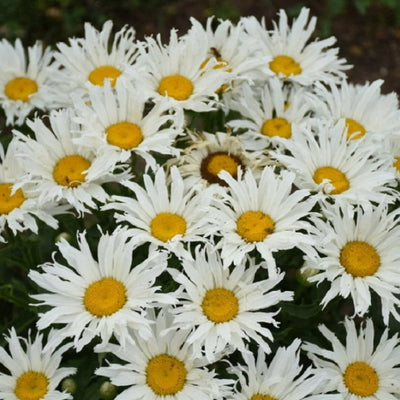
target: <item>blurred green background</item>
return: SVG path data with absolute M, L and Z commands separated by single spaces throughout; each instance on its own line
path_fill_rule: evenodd
M 375 24 L 395 26 L 400 23 L 400 0 L 322 0 L 304 1 L 282 0 L 241 0 L 237 1 L 217 0 L 198 1 L 187 0 L 34 0 L 0 0 L 0 36 L 12 40 L 19 36 L 27 45 L 38 39 L 50 44 L 65 40 L 67 37 L 83 35 L 83 22 L 88 21 L 99 27 L 107 19 L 113 19 L 117 28 L 125 24 L 134 25 L 138 38 L 157 32 L 166 33 L 173 26 L 185 31 L 189 26 L 188 17 L 193 16 L 202 21 L 210 15 L 236 20 L 243 15 L 264 16 L 268 19 L 272 19 L 280 8 L 284 8 L 292 15 L 296 15 L 302 6 L 310 7 L 313 13 L 319 17 L 319 34 L 323 37 L 332 33 L 336 19 L 350 16 L 356 24 L 362 17 Z
M 332 35 L 336 37 L 340 56 L 345 57 L 354 67 L 348 74 L 350 80 L 356 83 L 363 83 L 381 78 L 385 80 L 383 92 L 396 91 L 400 93 L 400 0 L 209 0 L 0 0 L 0 37 L 13 41 L 19 36 L 25 45 L 30 45 L 39 39 L 49 46 L 61 41 L 67 41 L 68 37 L 83 37 L 84 22 L 90 22 L 99 29 L 106 20 L 113 19 L 115 31 L 127 24 L 135 28 L 137 39 L 141 40 L 144 36 L 159 33 L 167 41 L 169 30 L 174 27 L 184 34 L 190 26 L 189 18 L 193 16 L 201 22 L 205 21 L 208 16 L 215 15 L 220 18 L 236 21 L 242 16 L 254 15 L 259 18 L 265 17 L 267 27 L 271 27 L 279 9 L 284 8 L 291 17 L 298 14 L 301 7 L 305 6 L 311 8 L 311 14 L 319 18 L 314 36 L 320 38 Z

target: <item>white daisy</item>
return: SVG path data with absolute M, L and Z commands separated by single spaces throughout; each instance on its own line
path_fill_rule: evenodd
M 317 255 L 308 259 L 308 266 L 319 272 L 307 279 L 311 282 L 321 282 L 326 280 L 330 282 L 330 287 L 322 300 L 323 307 L 338 295 L 344 298 L 351 296 L 356 314 L 361 316 L 368 312 L 371 305 L 371 289 L 379 296 L 381 304 L 384 323 L 388 324 L 389 314 L 400 320 L 400 315 L 397 309 L 400 304 L 398 296 L 400 292 L 400 256 L 396 250 L 400 240 L 399 211 L 388 213 L 388 207 L 384 202 L 375 208 L 367 203 L 362 208 L 332 206 L 324 210 L 324 220 L 314 218 L 314 223 L 319 231 L 316 245 Z
M 267 166 L 261 174 L 260 178 L 256 179 L 250 170 L 243 175 L 240 174 L 237 180 L 233 179 L 230 175 L 222 171 L 219 175 L 227 182 L 229 190 L 223 201 L 215 201 L 215 217 L 212 222 L 217 226 L 221 240 L 215 245 L 221 252 L 225 267 L 229 266 L 232 262 L 237 265 L 243 261 L 246 254 L 256 249 L 267 262 L 270 274 L 274 274 L 276 269 L 273 253 L 279 250 L 284 250 L 297 247 L 306 252 L 311 251 L 312 240 L 307 233 L 314 228 L 304 218 L 309 214 L 314 203 L 306 199 L 309 194 L 309 190 L 296 190 L 291 193 L 295 177 L 293 173 L 286 171 L 277 174 L 273 168 Z
M 199 112 L 206 112 L 214 109 L 218 99 L 217 90 L 228 81 L 229 73 L 222 68 L 214 68 L 218 62 L 215 57 L 209 59 L 207 63 L 200 68 L 208 51 L 208 43 L 197 40 L 193 35 L 179 41 L 176 31 L 172 29 L 169 43 L 164 46 L 159 35 L 156 40 L 150 37 L 146 38 L 146 44 L 139 44 L 140 55 L 137 60 L 136 67 L 131 70 L 132 79 L 140 79 L 146 95 L 157 102 L 164 98 L 170 102 L 171 108 L 177 108 L 181 110 L 191 110 Z
M 189 187 L 185 184 L 176 166 L 173 166 L 167 176 L 161 167 L 156 171 L 154 180 L 147 173 L 143 177 L 144 185 L 142 186 L 132 181 L 125 181 L 121 183 L 133 192 L 135 199 L 131 196 L 113 196 L 111 202 L 105 205 L 102 209 L 113 209 L 117 211 L 114 216 L 118 223 L 128 223 L 133 237 L 140 243 L 150 243 L 155 247 L 163 247 L 179 256 L 187 255 L 189 254 L 186 248 L 188 243 L 198 241 L 203 242 L 207 240 L 205 236 L 209 236 L 217 229 L 210 225 L 211 217 L 208 211 L 212 196 L 206 189 L 201 194 L 196 186 Z
M 59 251 L 68 264 L 66 266 L 55 260 L 40 266 L 42 273 L 31 269 L 29 276 L 37 285 L 49 293 L 35 294 L 30 296 L 40 302 L 35 305 L 51 306 L 50 310 L 40 313 L 37 325 L 39 329 L 44 329 L 54 324 L 63 324 L 59 334 L 64 337 L 71 337 L 78 352 L 95 337 L 100 336 L 102 343 L 107 343 L 113 334 L 123 343 L 128 335 L 128 328 L 132 328 L 142 337 L 148 337 L 151 333 L 149 323 L 143 313 L 144 308 L 175 302 L 175 298 L 167 294 L 156 293 L 159 287 L 154 285 L 156 279 L 167 267 L 167 254 L 156 251 L 151 252 L 147 259 L 131 268 L 134 252 L 137 244 L 125 230 L 118 229 L 111 234 L 102 234 L 98 242 L 97 259 L 93 257 L 84 233 L 78 235 L 78 249 L 63 240 L 57 243 Z
M 18 154 L 26 174 L 21 180 L 23 184 L 34 184 L 35 188 L 31 189 L 40 202 L 51 202 L 61 204 L 68 204 L 79 212 L 88 211 L 88 207 L 97 208 L 95 200 L 104 204 L 108 196 L 101 184 L 111 181 L 117 181 L 128 176 L 124 173 L 114 173 L 114 160 L 110 160 L 106 155 L 96 155 L 93 149 L 88 149 L 75 144 L 74 140 L 79 134 L 80 126 L 72 120 L 72 113 L 68 110 L 52 111 L 49 116 L 49 122 L 50 126 L 46 126 L 44 122 L 39 118 L 27 121 L 27 125 L 35 133 L 34 139 L 17 131 L 13 131 L 21 143 Z
M 339 393 L 343 400 L 369 400 L 396 399 L 400 391 L 400 345 L 397 333 L 390 338 L 386 328 L 378 342 L 374 337 L 374 328 L 372 320 L 367 319 L 365 326 L 360 328 L 358 334 L 354 321 L 346 319 L 344 323 L 346 334 L 346 341 L 345 346 L 340 342 L 335 334 L 322 325 L 318 328 L 329 342 L 331 350 L 322 348 L 314 344 L 308 343 L 303 346 L 312 360 L 317 369 L 316 376 L 320 375 L 324 380 L 323 388 L 325 393 Z
M 189 186 L 196 185 L 201 182 L 203 187 L 214 184 L 218 184 L 225 187 L 227 183 L 218 176 L 219 172 L 225 170 L 235 178 L 237 177 L 237 171 L 239 167 L 243 170 L 252 169 L 256 171 L 269 159 L 261 152 L 246 152 L 240 139 L 231 135 L 230 133 L 221 132 L 209 133 L 204 131 L 199 133 L 195 132 L 187 132 L 190 140 L 182 155 L 177 162 L 181 173 L 184 177 Z
M 400 178 L 400 138 L 398 137 L 393 136 L 389 141 L 389 146 L 388 153 L 389 151 L 391 158 L 392 156 L 393 167 L 394 167 L 397 180 L 399 180 Z
M 189 399 L 208 400 L 219 400 L 229 395 L 232 381 L 225 379 L 218 379 L 215 372 L 204 367 L 210 363 L 205 358 L 195 353 L 192 346 L 187 341 L 189 330 L 171 328 L 172 318 L 168 310 L 162 309 L 155 318 L 154 313 L 148 313 L 147 318 L 154 321 L 151 338 L 144 340 L 133 333 L 132 337 L 136 342 L 128 341 L 125 348 L 109 344 L 106 349 L 128 364 L 119 364 L 113 363 L 105 367 L 98 368 L 94 373 L 110 378 L 112 383 L 117 386 L 130 386 L 117 396 L 115 400 L 139 400 L 143 399 L 154 400 L 185 400 Z
M 272 78 L 259 90 L 244 84 L 237 90 L 233 93 L 233 99 L 229 104 L 229 108 L 240 113 L 240 118 L 228 122 L 227 125 L 231 127 L 236 131 L 240 130 L 244 130 L 240 137 L 246 149 L 252 150 L 269 147 L 271 144 L 275 146 L 281 142 L 274 140 L 278 137 L 284 139 L 290 139 L 292 135 L 292 125 L 302 123 L 310 112 L 310 107 L 305 101 L 305 92 L 304 88 L 290 88 L 286 86 L 277 78 Z
M 273 57 L 269 64 L 270 73 L 280 78 L 306 86 L 311 85 L 317 81 L 334 82 L 345 77 L 344 71 L 351 67 L 344 64 L 346 60 L 338 58 L 338 49 L 330 47 L 337 41 L 334 37 L 307 43 L 313 33 L 316 23 L 316 17 L 309 18 L 309 9 L 303 7 L 291 26 L 289 26 L 287 16 L 284 10 L 280 10 L 278 23 L 270 31 L 266 29 L 264 21 L 260 22 L 254 17 L 242 18 L 243 24 L 248 34 L 253 38 L 258 40 L 259 50 L 262 56 Z
M 56 390 L 60 383 L 64 378 L 75 373 L 77 369 L 71 368 L 59 367 L 62 360 L 63 353 L 72 346 L 69 344 L 57 348 L 61 341 L 57 337 L 57 333 L 53 331 L 49 334 L 49 342 L 43 345 L 43 335 L 37 334 L 34 340 L 21 338 L 18 337 L 14 328 L 11 328 L 9 337 L 6 337 L 9 349 L 9 353 L 4 349 L 0 347 L 0 362 L 10 374 L 0 372 L 0 398 L 7 400 L 57 400 L 72 399 L 72 396 L 68 393 Z
M 354 141 L 347 141 L 345 122 L 342 118 L 334 126 L 320 120 L 315 121 L 315 134 L 310 126 L 305 124 L 294 127 L 292 140 L 282 143 L 289 150 L 290 155 L 279 152 L 273 152 L 274 156 L 288 169 L 296 173 L 295 183 L 297 187 L 304 188 L 316 193 L 315 197 L 323 202 L 331 200 L 348 203 L 394 201 L 395 192 L 389 187 L 394 185 L 395 179 L 394 169 L 391 164 L 393 160 L 385 154 L 377 155 L 375 147 L 371 144 L 361 139 Z
M 323 380 L 321 376 L 315 377 L 313 369 L 311 368 L 304 369 L 300 362 L 300 347 L 301 341 L 296 338 L 289 347 L 279 347 L 273 355 L 273 358 L 268 362 L 261 348 L 260 347 L 256 358 L 252 352 L 243 352 L 242 356 L 244 360 L 244 364 L 231 367 L 228 372 L 237 376 L 240 387 L 233 396 L 231 400 L 293 400 L 304 399 L 315 400 L 325 398 L 334 398 L 329 395 L 322 396 L 313 395 L 317 390 L 318 386 Z
M 38 200 L 31 193 L 29 189 L 29 185 L 25 185 L 24 188 L 17 188 L 19 182 L 24 173 L 23 169 L 18 162 L 17 156 L 18 152 L 17 140 L 12 140 L 7 148 L 6 154 L 1 143 L 0 145 L 0 241 L 5 241 L 4 230 L 7 225 L 15 235 L 20 232 L 27 230 L 37 233 L 39 229 L 35 218 L 39 219 L 56 230 L 58 222 L 52 215 L 62 213 L 64 209 L 51 204 L 39 204 Z
M 273 337 L 269 327 L 279 325 L 274 318 L 278 312 L 276 307 L 280 301 L 292 301 L 293 292 L 273 290 L 283 278 L 284 274 L 278 274 L 265 280 L 255 281 L 255 274 L 259 268 L 267 268 L 261 264 L 257 266 L 252 259 L 246 259 L 231 270 L 223 267 L 219 254 L 207 247 L 201 251 L 198 246 L 193 260 L 182 260 L 183 272 L 171 269 L 169 270 L 175 281 L 181 285 L 183 292 L 178 294 L 182 301 L 173 310 L 175 316 L 174 324 L 185 329 L 192 329 L 187 339 L 188 343 L 192 344 L 199 355 L 203 350 L 207 358 L 211 361 L 215 352 L 221 352 L 229 346 L 240 351 L 245 351 L 245 342 L 254 341 L 267 353 L 271 352 L 267 341 L 273 341 Z
M 384 80 L 378 80 L 362 85 L 354 85 L 346 81 L 342 81 L 339 86 L 332 84 L 327 87 L 317 83 L 314 89 L 315 96 L 309 96 L 308 100 L 314 111 L 315 117 L 336 121 L 344 117 L 346 123 L 348 139 L 357 139 L 366 135 L 370 137 L 374 141 L 375 145 L 382 147 L 381 142 L 400 130 L 400 111 L 397 96 L 394 92 L 389 94 L 382 94 L 381 89 Z
M 38 42 L 31 46 L 25 49 L 19 39 L 16 40 L 14 46 L 5 39 L 1 39 L 0 44 L 0 105 L 5 111 L 7 124 L 13 124 L 22 125 L 30 112 L 36 109 L 41 110 L 45 110 L 58 107 L 62 102 L 59 88 L 55 85 L 55 77 L 57 73 L 57 68 L 52 64 L 53 54 L 50 48 L 43 48 L 42 43 Z
M 102 87 L 94 86 L 88 90 L 88 101 L 84 101 L 80 98 L 76 99 L 74 105 L 77 115 L 76 121 L 80 123 L 82 127 L 81 136 L 74 141 L 82 146 L 95 149 L 99 152 L 105 152 L 109 158 L 118 162 L 126 162 L 130 157 L 132 153 L 138 154 L 145 159 L 147 164 L 155 168 L 156 162 L 152 153 L 179 155 L 179 151 L 173 146 L 173 142 L 177 136 L 183 132 L 180 123 L 181 118 L 177 118 L 176 113 L 167 112 L 170 108 L 167 102 L 160 102 L 154 105 L 149 111 L 145 110 L 147 98 L 143 95 L 141 91 L 130 82 L 120 78 L 113 89 L 108 83 Z
M 207 46 L 201 47 L 201 50 L 206 50 L 203 61 L 200 66 L 204 66 L 209 59 L 213 57 L 217 58 L 218 64 L 213 68 L 223 68 L 230 73 L 229 81 L 230 85 L 234 85 L 244 80 L 250 80 L 253 78 L 260 78 L 264 77 L 268 70 L 268 63 L 271 58 L 261 57 L 255 53 L 256 43 L 252 43 L 252 38 L 245 31 L 241 21 L 236 25 L 228 20 L 217 19 L 213 16 L 208 18 L 204 26 L 194 18 L 189 18 L 192 26 L 184 38 L 186 40 L 192 40 L 207 44 Z
M 137 51 L 135 41 L 135 30 L 131 27 L 125 26 L 115 34 L 111 42 L 111 33 L 113 25 L 112 21 L 106 21 L 100 31 L 96 29 L 89 23 L 85 23 L 85 34 L 83 38 L 69 38 L 69 43 L 58 43 L 54 56 L 58 64 L 63 73 L 60 77 L 60 84 L 64 85 L 69 93 L 79 94 L 85 94 L 88 86 L 93 85 L 103 85 L 108 79 L 113 87 L 118 78 L 126 75 L 126 71 L 134 64 L 137 55 Z

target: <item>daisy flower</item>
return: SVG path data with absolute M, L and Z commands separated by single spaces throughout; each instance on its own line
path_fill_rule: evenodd
M 62 103 L 60 95 L 60 90 L 55 83 L 55 79 L 57 72 L 57 68 L 52 64 L 53 54 L 49 48 L 44 49 L 42 43 L 38 42 L 31 46 L 25 49 L 19 39 L 16 40 L 14 46 L 5 39 L 0 40 L 0 58 L 2 61 L 0 64 L 0 105 L 4 110 L 6 117 L 6 122 L 9 126 L 13 124 L 22 125 L 27 117 L 34 109 L 43 110 L 57 107 Z
M 268 279 L 255 281 L 255 274 L 259 268 L 266 268 L 263 264 L 257 265 L 249 258 L 236 266 L 231 270 L 224 268 L 218 253 L 206 247 L 201 251 L 198 246 L 193 260 L 186 259 L 182 261 L 183 272 L 171 269 L 169 271 L 176 282 L 180 284 L 183 291 L 178 296 L 182 299 L 173 310 L 175 316 L 174 324 L 184 329 L 192 329 L 187 339 L 188 343 L 192 344 L 199 355 L 203 350 L 207 358 L 211 361 L 215 352 L 222 352 L 229 346 L 242 352 L 245 351 L 245 342 L 254 341 L 267 353 L 271 352 L 267 340 L 272 341 L 273 337 L 268 325 L 278 326 L 274 318 L 280 311 L 275 311 L 279 301 L 291 301 L 294 293 L 285 291 L 273 290 L 283 279 L 284 274 L 278 274 Z
M 34 139 L 17 131 L 13 131 L 20 141 L 18 156 L 26 173 L 21 179 L 22 184 L 32 184 L 36 186 L 32 190 L 40 202 L 52 202 L 58 204 L 68 204 L 80 213 L 88 211 L 88 207 L 93 208 L 97 207 L 94 200 L 104 203 L 108 196 L 101 184 L 111 181 L 116 181 L 127 177 L 127 173 L 113 173 L 114 169 L 113 161 L 105 155 L 96 155 L 94 149 L 88 149 L 74 143 L 74 138 L 78 136 L 80 128 L 72 119 L 72 112 L 68 110 L 52 111 L 49 116 L 49 127 L 39 118 L 27 121 L 27 125 L 35 134 Z
M 130 71 L 134 80 L 140 78 L 145 94 L 156 102 L 165 98 L 169 101 L 171 108 L 176 108 L 180 110 L 191 110 L 199 112 L 205 112 L 213 110 L 218 99 L 217 90 L 227 82 L 229 74 L 224 68 L 214 68 L 218 63 L 215 57 L 211 58 L 200 69 L 208 50 L 208 43 L 200 41 L 193 35 L 187 37 L 183 40 L 179 40 L 176 31 L 172 29 L 169 43 L 164 46 L 159 35 L 156 39 L 150 37 L 146 38 L 146 44 L 139 44 L 140 55 L 137 60 L 136 66 Z
M 322 325 L 319 328 L 324 337 L 329 341 L 331 350 L 325 349 L 311 343 L 307 343 L 303 347 L 308 353 L 316 368 L 316 376 L 320 376 L 324 381 L 323 389 L 325 393 L 337 393 L 345 400 L 369 400 L 396 399 L 400 389 L 400 367 L 400 350 L 399 339 L 397 334 L 389 338 L 388 329 L 385 330 L 379 340 L 375 340 L 374 326 L 372 320 L 367 319 L 364 327 L 360 327 L 358 334 L 354 321 L 347 318 L 344 322 L 346 333 L 345 346 L 339 341 L 335 334 Z
M 392 137 L 389 141 L 389 146 L 388 153 L 389 151 L 391 158 L 392 156 L 393 167 L 394 167 L 397 180 L 399 180 L 400 178 L 400 138 Z
M 40 266 L 42 272 L 31 270 L 28 276 L 41 288 L 48 292 L 30 296 L 40 302 L 35 305 L 51 306 L 50 310 L 39 314 L 38 329 L 44 329 L 54 324 L 63 324 L 64 326 L 59 332 L 60 336 L 73 338 L 74 345 L 78 352 L 95 337 L 100 336 L 102 344 L 107 343 L 113 334 L 124 344 L 129 328 L 135 329 L 142 338 L 148 337 L 151 333 L 149 322 L 143 314 L 143 309 L 161 304 L 173 303 L 175 298 L 167 294 L 156 293 L 159 287 L 154 285 L 156 278 L 167 268 L 167 254 L 156 251 L 149 253 L 147 259 L 132 268 L 133 254 L 137 244 L 124 229 L 118 229 L 111 234 L 102 234 L 98 242 L 97 259 L 93 257 L 84 233 L 78 234 L 78 248 L 71 246 L 65 239 L 57 243 L 59 253 L 66 260 L 67 266 L 55 260 Z
M 218 62 L 214 68 L 222 68 L 229 72 L 231 85 L 256 78 L 260 78 L 264 77 L 268 70 L 268 58 L 257 55 L 254 50 L 256 43 L 252 43 L 252 39 L 245 31 L 241 21 L 235 26 L 231 21 L 219 19 L 216 21 L 214 16 L 207 18 L 205 26 L 192 17 L 190 21 L 192 25 L 188 33 L 184 36 L 184 40 L 192 40 L 207 44 L 207 46 L 202 46 L 201 50 L 206 50 L 203 61 L 200 66 L 204 66 L 210 58 L 215 57 Z
M 231 400 L 290 400 L 307 399 L 311 400 L 322 399 L 322 396 L 312 394 L 318 390 L 318 386 L 323 380 L 322 376 L 315 377 L 313 369 L 311 368 L 304 369 L 300 362 L 300 349 L 301 341 L 296 338 L 289 347 L 279 347 L 274 354 L 272 359 L 268 362 L 261 348 L 258 349 L 258 353 L 256 357 L 249 351 L 241 353 L 244 360 L 244 365 L 237 365 L 230 368 L 229 372 L 237 376 L 240 387 L 233 396 Z M 333 398 L 330 394 L 323 397 Z
M 286 139 L 290 139 L 292 135 L 292 125 L 302 123 L 310 112 L 310 107 L 305 101 L 305 92 L 303 88 L 289 88 L 276 78 L 272 78 L 259 91 L 244 83 L 239 89 L 234 92 L 232 101 L 229 102 L 229 108 L 240 113 L 240 119 L 231 120 L 226 124 L 234 129 L 234 131 L 243 130 L 245 131 L 239 135 L 241 140 L 246 149 L 253 150 L 263 148 L 268 148 L 271 144 L 276 147 L 281 142 L 274 140 L 277 138 Z
M 108 157 L 116 162 L 126 162 L 130 157 L 132 153 L 137 154 L 145 159 L 147 164 L 153 168 L 157 165 L 152 153 L 179 155 L 178 150 L 172 145 L 175 139 L 182 131 L 180 120 L 174 112 L 167 113 L 170 107 L 166 102 L 158 102 L 149 111 L 145 110 L 147 98 L 141 95 L 141 91 L 130 82 L 120 78 L 113 89 L 108 83 L 102 87 L 94 86 L 88 90 L 88 101 L 84 101 L 80 98 L 76 99 L 75 108 L 77 115 L 76 121 L 80 123 L 82 127 L 81 136 L 74 141 L 85 147 L 98 149 L 98 151 L 107 153 Z
M 184 176 L 189 186 L 196 185 L 201 182 L 203 187 L 214 184 L 218 184 L 222 186 L 227 186 L 226 182 L 218 176 L 219 172 L 223 170 L 228 172 L 236 179 L 238 167 L 244 170 L 251 169 L 258 170 L 267 158 L 262 152 L 246 152 L 240 139 L 224 132 L 209 133 L 204 131 L 200 133 L 189 132 L 190 141 L 183 154 L 179 159 L 177 163 L 182 176 Z
M 109 81 L 112 86 L 114 86 L 119 77 L 125 76 L 127 71 L 134 63 L 137 55 L 137 51 L 135 41 L 135 30 L 131 27 L 125 26 L 115 34 L 112 40 L 110 40 L 113 24 L 110 20 L 105 22 L 100 32 L 89 23 L 85 23 L 84 27 L 85 31 L 83 38 L 69 38 L 69 44 L 63 43 L 57 43 L 57 50 L 54 54 L 57 64 L 63 73 L 59 76 L 60 84 L 65 85 L 69 93 L 76 93 L 85 94 L 88 86 L 93 85 L 103 85 L 105 81 Z
M 189 255 L 184 245 L 191 242 L 198 241 L 203 242 L 217 229 L 210 225 L 209 205 L 213 196 L 206 190 L 200 193 L 195 186 L 189 187 L 185 184 L 177 167 L 173 166 L 170 170 L 170 174 L 166 175 L 163 169 L 159 168 L 155 173 L 154 180 L 147 174 L 143 175 L 144 187 L 132 181 L 123 181 L 122 184 L 132 191 L 135 198 L 124 196 L 113 196 L 111 202 L 103 206 L 104 210 L 113 209 L 117 211 L 114 215 L 117 223 L 129 223 L 131 235 L 140 243 L 151 243 L 155 247 L 162 247 L 178 256 Z
M 17 186 L 24 173 L 23 169 L 19 163 L 17 157 L 18 151 L 17 140 L 12 140 L 7 148 L 6 154 L 1 143 L 0 146 L 0 241 L 5 242 L 3 235 L 6 225 L 10 228 L 14 235 L 20 232 L 27 230 L 37 233 L 39 229 L 35 218 L 39 219 L 56 230 L 58 222 L 52 215 L 64 212 L 64 208 L 49 204 L 40 204 L 37 200 L 31 193 L 27 184 L 22 188 Z
M 189 331 L 172 327 L 172 316 L 168 309 L 163 308 L 155 317 L 153 312 L 148 313 L 147 318 L 152 321 L 152 336 L 145 341 L 133 333 L 132 340 L 128 341 L 126 347 L 109 344 L 105 349 L 111 352 L 128 364 L 119 364 L 113 363 L 105 367 L 98 368 L 95 372 L 97 375 L 109 377 L 115 386 L 130 386 L 117 395 L 116 400 L 139 400 L 143 399 L 154 400 L 185 400 L 189 399 L 208 400 L 219 400 L 226 397 L 230 392 L 231 381 L 226 379 L 218 379 L 215 372 L 205 368 L 209 363 L 204 357 L 195 353 L 192 346 L 187 342 Z
M 215 245 L 220 251 L 226 268 L 233 262 L 236 266 L 242 263 L 246 254 L 256 249 L 267 262 L 270 274 L 276 273 L 275 261 L 273 257 L 274 252 L 298 247 L 306 252 L 311 251 L 312 240 L 309 235 L 301 231 L 308 232 L 313 229 L 312 225 L 303 219 L 309 214 L 314 203 L 306 199 L 309 194 L 309 190 L 297 190 L 291 193 L 295 177 L 293 173 L 286 171 L 277 174 L 273 168 L 265 167 L 258 180 L 249 169 L 244 175 L 240 174 L 237 180 L 233 179 L 230 175 L 223 171 L 219 174 L 227 183 L 229 189 L 223 200 L 214 202 L 214 208 L 212 212 L 215 216 L 211 223 L 216 224 L 221 240 Z
M 312 218 L 319 233 L 316 242 L 317 255 L 308 259 L 308 265 L 319 272 L 307 279 L 311 282 L 321 282 L 326 280 L 330 282 L 330 287 L 321 302 L 324 307 L 334 298 L 338 296 L 345 298 L 351 296 L 356 314 L 361 316 L 368 312 L 371 302 L 371 290 L 377 293 L 380 299 L 384 323 L 388 325 L 389 313 L 400 321 L 400 315 L 396 309 L 400 304 L 398 296 L 400 292 L 400 256 L 396 250 L 400 240 L 399 211 L 389 213 L 387 204 L 383 203 L 375 208 L 367 203 L 361 207 L 339 206 L 332 206 L 323 210 L 326 220 Z
M 327 87 L 317 83 L 314 89 L 314 95 L 308 97 L 308 99 L 316 117 L 336 121 L 344 117 L 347 129 L 347 138 L 352 140 L 360 138 L 367 134 L 374 140 L 375 145 L 380 145 L 385 138 L 400 130 L 400 112 L 398 108 L 398 101 L 397 96 L 394 92 L 389 94 L 381 94 L 381 87 L 384 80 L 377 80 L 371 83 L 367 83 L 363 85 L 354 85 L 344 80 L 338 85 L 331 84 Z
M 294 127 L 292 140 L 284 142 L 284 146 L 289 150 L 290 155 L 279 152 L 271 152 L 286 168 L 296 173 L 295 183 L 297 187 L 307 189 L 316 194 L 315 197 L 322 202 L 333 199 L 338 202 L 345 202 L 355 204 L 359 202 L 367 203 L 371 202 L 393 201 L 395 193 L 390 187 L 394 182 L 395 176 L 391 158 L 383 154 L 376 155 L 376 147 L 362 139 L 355 141 L 347 141 L 345 121 L 342 119 L 333 125 L 327 123 L 320 120 L 315 121 L 315 134 L 309 123 Z
M 274 23 L 273 30 L 267 30 L 264 21 L 260 22 L 254 17 L 242 18 L 243 24 L 248 34 L 258 41 L 260 54 L 273 59 L 269 62 L 270 74 L 303 86 L 310 86 L 317 81 L 328 82 L 334 82 L 345 77 L 344 71 L 351 67 L 345 64 L 346 60 L 338 58 L 338 49 L 331 47 L 337 40 L 333 37 L 322 40 L 309 41 L 314 31 L 316 23 L 316 17 L 309 18 L 309 9 L 302 8 L 299 15 L 293 22 L 292 26 L 289 26 L 287 16 L 284 10 L 280 10 L 278 24 Z
M 0 398 L 6 400 L 57 400 L 72 399 L 71 394 L 64 392 L 60 392 L 57 388 L 62 380 L 76 372 L 76 368 L 71 368 L 59 367 L 62 360 L 62 354 L 72 346 L 69 344 L 57 348 L 61 341 L 57 337 L 57 333 L 53 331 L 49 334 L 49 342 L 43 345 L 43 335 L 37 334 L 32 342 L 31 338 L 26 339 L 18 337 L 13 327 L 6 339 L 9 349 L 9 353 L 4 349 L 0 347 L 0 364 L 2 364 L 10 373 L 0 372 Z

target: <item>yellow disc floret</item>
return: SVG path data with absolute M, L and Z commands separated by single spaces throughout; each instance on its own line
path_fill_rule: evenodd
M 134 123 L 126 122 L 120 122 L 109 126 L 106 130 L 107 140 L 109 144 L 128 150 L 136 147 L 142 142 L 143 138 L 142 132 L 140 127 Z
M 226 171 L 233 176 L 236 176 L 237 172 L 238 162 L 234 158 L 227 154 L 214 154 L 209 160 L 207 167 L 208 172 L 216 177 L 222 170 Z
M 358 361 L 350 364 L 347 367 L 343 377 L 344 382 L 349 392 L 357 396 L 366 397 L 373 396 L 376 392 L 378 390 L 379 380 L 378 376 L 375 370 L 369 365 L 367 363 Z
M 247 211 L 240 216 L 237 221 L 237 233 L 244 238 L 247 242 L 256 242 L 263 241 L 269 234 L 273 233 L 275 228 L 275 224 L 269 215 L 265 214 L 260 211 Z
M 106 277 L 92 283 L 86 288 L 84 296 L 84 305 L 87 311 L 96 317 L 100 317 L 112 315 L 123 307 L 127 300 L 126 289 L 123 283 L 111 277 Z
M 362 277 L 374 275 L 380 265 L 380 257 L 375 248 L 366 242 L 362 241 L 350 241 L 341 249 L 340 256 L 340 263 L 346 270 L 350 274 L 356 277 Z
M 146 368 L 146 383 L 156 395 L 161 396 L 175 395 L 177 393 L 182 390 L 185 384 L 187 373 L 184 363 L 176 358 L 167 354 L 160 354 L 150 359 Z
M 177 75 L 172 75 L 162 78 L 159 84 L 158 93 L 163 96 L 168 96 L 180 101 L 188 99 L 192 94 L 194 89 L 193 84 L 189 79 L 182 75 L 176 74 Z
M 277 117 L 265 121 L 262 126 L 261 133 L 266 136 L 272 137 L 276 136 L 288 139 L 291 137 L 292 131 L 291 124 L 284 118 Z
M 186 223 L 185 219 L 178 215 L 173 213 L 166 212 L 162 212 L 155 216 L 152 220 L 150 226 L 152 235 L 156 238 L 164 242 L 166 242 L 170 240 L 177 235 L 184 235 L 186 231 Z
M 29 101 L 30 96 L 38 91 L 38 87 L 37 83 L 33 80 L 29 78 L 23 77 L 17 77 L 8 82 L 5 87 L 5 95 L 10 99 L 15 101 L 19 100 L 25 102 Z
M 366 130 L 363 125 L 353 119 L 349 118 L 346 118 L 347 135 L 347 139 L 349 140 L 353 140 L 358 139 L 364 136 L 366 132 Z
M 302 70 L 299 63 L 295 61 L 292 57 L 285 55 L 277 55 L 269 64 L 270 69 L 277 74 L 281 73 L 287 77 L 291 75 L 296 75 L 301 74 Z
M 255 394 L 249 399 L 252 400 L 277 400 L 276 398 L 266 394 L 261 394 L 257 393 L 259 394 Z
M 0 214 L 7 214 L 16 208 L 18 208 L 25 200 L 25 198 L 22 190 L 18 189 L 12 194 L 12 183 L 0 183 Z
M 393 165 L 395 168 L 398 174 L 399 172 L 400 174 L 400 157 L 395 157 L 394 160 Z
M 243 167 L 243 164 L 241 160 L 238 156 L 222 151 L 219 151 L 208 154 L 202 161 L 200 167 L 200 171 L 202 178 L 206 180 L 210 183 L 217 183 L 223 186 L 227 186 L 226 182 L 218 177 L 219 172 L 223 170 L 227 171 L 232 177 L 237 178 L 237 170 L 239 166 Z
M 339 194 L 349 189 L 349 182 L 345 174 L 339 170 L 333 167 L 328 166 L 318 168 L 314 173 L 313 178 L 314 182 L 319 185 L 325 179 L 329 180 L 331 185 L 334 187 L 328 194 Z M 327 193 L 325 189 L 324 187 L 324 192 Z
M 237 314 L 239 310 L 239 303 L 237 298 L 233 292 L 225 288 L 215 288 L 207 291 L 203 299 L 202 304 L 202 308 L 205 315 L 209 320 L 215 323 L 222 323 L 227 322 L 233 319 Z
M 85 181 L 86 174 L 87 173 L 83 171 L 87 171 L 91 164 L 90 161 L 79 155 L 72 155 L 61 158 L 55 166 L 53 170 L 53 178 L 59 185 L 71 187 L 75 187 L 79 185 Z
M 43 398 L 47 394 L 48 390 L 48 386 L 49 382 L 47 376 L 41 372 L 31 371 L 25 372 L 17 378 L 14 393 L 19 400 L 38 400 Z
M 88 79 L 92 84 L 100 86 L 103 86 L 106 79 L 109 79 L 112 87 L 114 87 L 116 83 L 117 79 L 121 74 L 121 71 L 115 67 L 110 65 L 105 65 L 96 68 L 89 73 Z

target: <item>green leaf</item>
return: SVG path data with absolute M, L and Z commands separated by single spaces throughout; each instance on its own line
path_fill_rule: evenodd
M 0 298 L 3 299 L 8 302 L 16 305 L 23 308 L 27 309 L 29 308 L 29 304 L 26 300 L 26 295 L 22 296 L 18 296 L 18 293 L 16 293 L 14 286 L 10 284 L 7 284 L 0 286 Z
M 354 4 L 357 10 L 360 14 L 365 15 L 367 11 L 367 10 L 371 5 L 371 0 L 354 0 Z
M 281 312 L 287 313 L 289 316 L 294 317 L 300 319 L 309 319 L 315 316 L 321 312 L 321 308 L 319 304 L 315 303 L 316 304 L 301 304 L 299 305 L 287 302 L 289 303 L 283 303 L 281 307 Z

